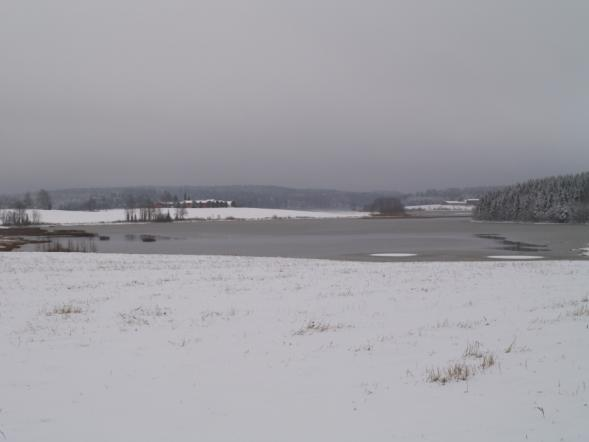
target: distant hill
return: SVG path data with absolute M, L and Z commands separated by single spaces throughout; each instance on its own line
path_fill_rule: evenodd
M 476 219 L 485 220 L 511 221 L 548 222 L 566 223 L 571 222 L 589 222 L 589 171 L 574 175 L 558 176 L 531 180 L 488 193 L 483 196 L 473 215 Z
M 125 207 L 130 200 L 139 201 L 153 201 L 189 198 L 194 199 L 214 199 L 235 201 L 238 206 L 245 207 L 272 208 L 302 210 L 360 210 L 365 206 L 372 203 L 376 198 L 386 196 L 399 196 L 399 192 L 352 192 L 327 189 L 298 189 L 274 186 L 152 186 L 97 188 L 71 189 L 54 190 L 49 193 L 55 209 L 77 210 L 121 208 Z M 23 194 L 11 198 L 5 196 L 3 206 L 9 206 L 14 199 L 23 198 Z

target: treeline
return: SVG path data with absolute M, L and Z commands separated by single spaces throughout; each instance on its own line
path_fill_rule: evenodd
M 574 175 L 558 176 L 541 179 L 536 179 L 510 186 L 485 194 L 481 199 L 479 205 L 475 209 L 473 217 L 482 220 L 541 222 L 575 223 L 589 221 L 589 172 Z
M 95 188 L 52 190 L 50 194 L 53 208 L 64 210 L 101 210 L 143 205 L 156 202 L 182 200 L 188 195 L 197 200 L 215 200 L 236 202 L 240 207 L 251 207 L 302 210 L 359 210 L 379 197 L 400 196 L 399 192 L 353 192 L 323 189 L 298 189 L 275 186 L 237 186 L 158 186 Z M 16 197 L 0 197 L 0 207 L 13 207 L 15 198 L 21 200 L 25 197 L 21 195 Z
M 29 213 L 25 208 L 17 208 L 19 209 L 7 210 L 0 210 L 0 224 L 4 226 L 24 226 L 35 225 L 40 224 L 41 220 L 40 214 L 37 210 L 33 210 Z
M 142 207 L 138 208 L 130 207 L 125 208 L 125 218 L 127 222 L 171 222 L 175 220 L 184 220 L 187 212 L 185 208 L 179 207 L 175 209 L 175 214 L 173 217 L 169 210 L 163 210 L 157 207 L 150 206 L 148 207 Z
M 0 196 L 0 209 L 30 209 L 51 210 L 53 207 L 52 199 L 48 191 L 42 189 L 34 194 L 28 192 L 22 195 L 14 196 Z
M 20 197 L 0 197 L 0 224 L 7 226 L 25 226 L 41 224 L 41 215 L 39 210 L 52 210 L 52 201 L 49 194 L 46 190 L 42 189 L 33 195 L 29 191 Z
M 400 198 L 394 197 L 381 197 L 376 199 L 373 203 L 364 207 L 364 211 L 385 216 L 399 216 L 405 214 L 405 208 Z

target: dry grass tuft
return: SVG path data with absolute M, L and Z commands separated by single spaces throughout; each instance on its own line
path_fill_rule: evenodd
M 449 365 L 447 368 L 443 369 L 436 368 L 427 370 L 426 377 L 427 381 L 431 383 L 438 383 L 444 385 L 449 382 L 454 381 L 465 381 L 474 374 L 472 368 L 464 362 L 456 362 Z
M 146 307 L 140 306 L 126 313 L 118 313 L 124 325 L 135 326 L 150 325 L 150 321 L 146 318 L 154 319 L 155 320 L 166 319 L 170 320 L 170 310 L 156 305 L 153 307 Z
M 329 324 L 311 320 L 303 327 L 296 332 L 295 331 L 295 335 L 302 335 L 319 332 L 319 333 L 337 329 L 342 327 L 337 325 L 331 325 Z
M 513 350 L 517 338 L 514 338 L 510 345 L 505 349 L 505 353 L 511 353 Z
M 493 354 L 491 353 L 486 353 L 482 358 L 481 364 L 480 366 L 482 370 L 485 370 L 495 365 L 495 358 Z
M 581 305 L 581 306 L 571 312 L 571 315 L 577 317 L 589 316 L 589 307 L 586 305 Z
M 466 348 L 463 354 L 463 357 L 467 357 L 482 358 L 484 355 L 481 349 L 481 345 L 479 341 L 475 341 L 471 343 L 468 343 Z
M 82 313 L 82 309 L 79 307 L 70 304 L 66 304 L 61 306 L 55 307 L 52 311 L 47 314 L 50 315 L 66 315 L 77 314 Z
M 428 369 L 426 372 L 426 381 L 432 383 L 438 383 L 444 385 L 449 382 L 454 381 L 465 381 L 479 372 L 483 372 L 496 364 L 496 359 L 494 354 L 490 352 L 482 352 L 482 345 L 478 340 L 468 344 L 463 354 L 461 361 L 453 362 L 447 367 L 443 369 L 437 368 Z M 474 358 L 478 360 L 477 363 L 466 363 L 467 358 Z

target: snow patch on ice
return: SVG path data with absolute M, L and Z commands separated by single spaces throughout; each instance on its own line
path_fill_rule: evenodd
M 492 259 L 507 260 L 530 260 L 541 259 L 545 258 L 543 256 L 523 255 L 494 255 L 486 257 Z

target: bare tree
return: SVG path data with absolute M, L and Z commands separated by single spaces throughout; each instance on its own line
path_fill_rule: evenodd
M 134 222 L 138 220 L 137 219 L 136 209 L 132 207 L 129 207 L 125 208 L 125 215 L 126 221 L 130 222 Z
M 0 220 L 2 224 L 6 226 L 11 225 L 24 226 L 34 224 L 39 224 L 41 220 L 40 215 L 38 211 L 34 210 L 30 217 L 25 206 L 24 208 L 24 203 L 20 202 L 17 207 L 13 210 L 3 210 L 0 214 Z
M 185 207 L 181 206 L 175 209 L 175 219 L 178 220 L 184 220 L 187 214 L 187 210 Z
M 35 225 L 37 225 L 41 223 L 41 216 L 39 211 L 37 210 L 33 210 L 31 211 L 30 220 L 30 224 Z
M 32 208 L 33 208 L 34 205 L 32 200 L 31 195 L 29 192 L 27 192 L 24 197 L 23 201 L 22 202 L 24 206 L 25 209 Z
M 39 191 L 36 196 L 36 206 L 38 209 L 47 210 L 51 210 L 52 208 L 52 202 L 49 193 L 44 189 L 39 190 Z

